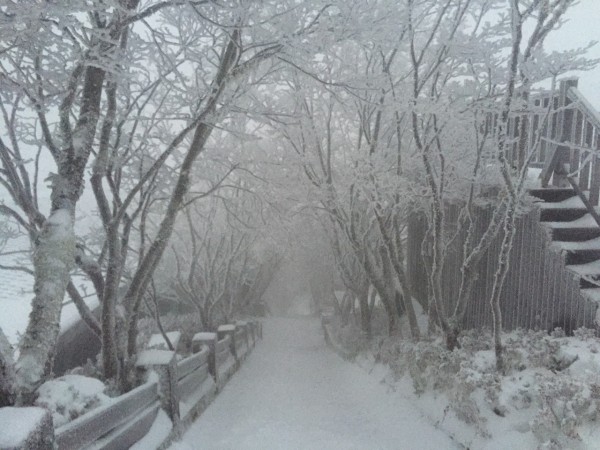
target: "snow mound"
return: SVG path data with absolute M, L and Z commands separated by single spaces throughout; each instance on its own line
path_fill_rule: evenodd
M 104 394 L 106 387 L 100 380 L 80 375 L 64 375 L 64 376 L 48 381 L 41 385 L 38 391 L 38 397 L 35 402 L 35 405 L 45 408 L 51 411 L 55 427 L 61 426 L 69 422 L 91 410 L 108 403 L 112 400 Z
M 147 349 L 152 349 L 169 350 L 166 340 L 162 334 L 155 334 L 151 336 L 151 337 L 147 345 Z M 167 332 L 166 334 L 169 340 L 175 349 L 177 349 L 181 336 L 181 332 L 177 331 Z
M 33 433 L 38 429 L 46 414 L 46 410 L 35 407 L 15 408 L 9 407 L 0 408 L 0 422 L 1 426 L 0 439 L 0 448 L 16 448 L 21 446 L 28 438 Z
M 162 365 L 169 364 L 173 358 L 174 352 L 167 350 L 150 349 L 152 350 L 146 350 L 140 353 L 138 356 L 136 363 L 137 366 Z
M 199 332 L 193 336 L 193 341 L 209 340 L 213 340 L 217 338 L 217 334 L 216 333 L 208 332 Z

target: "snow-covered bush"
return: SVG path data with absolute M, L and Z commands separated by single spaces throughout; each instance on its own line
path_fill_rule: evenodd
M 396 381 L 408 375 L 416 395 L 431 399 L 431 393 L 441 404 L 441 410 L 450 411 L 460 422 L 468 424 L 480 438 L 497 438 L 499 430 L 511 430 L 519 436 L 528 435 L 532 442 L 536 441 L 539 449 L 585 448 L 587 436 L 581 430 L 596 423 L 600 416 L 600 341 L 593 330 L 575 330 L 575 337 L 565 337 L 563 333 L 517 330 L 504 335 L 506 371 L 503 375 L 496 371 L 492 337 L 489 330 L 470 330 L 460 338 L 460 348 L 450 352 L 446 350 L 441 339 L 422 340 L 416 343 L 396 337 L 375 339 L 370 346 L 371 359 L 386 365 Z
M 34 405 L 43 407 L 51 411 L 55 428 L 61 426 L 93 409 L 110 402 L 110 398 L 105 394 L 106 388 L 104 384 L 98 379 L 77 375 L 70 374 L 46 382 L 41 385 L 37 391 L 38 395 Z

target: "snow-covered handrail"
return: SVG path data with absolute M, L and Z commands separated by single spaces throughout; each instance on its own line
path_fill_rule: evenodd
M 49 416 L 37 420 L 38 409 L 27 413 L 39 422 L 31 432 L 23 433 L 23 440 L 30 439 L 30 433 L 36 434 L 37 441 L 52 445 L 59 450 L 90 448 L 128 448 L 151 435 L 150 431 L 159 414 L 170 419 L 172 426 L 171 432 L 166 432 L 162 438 L 161 449 L 167 445 L 204 410 L 256 345 L 257 337 L 262 337 L 262 325 L 256 320 L 223 326 L 220 330 L 224 337 L 217 342 L 217 333 L 198 333 L 194 338 L 193 354 L 180 361 L 174 351 L 150 348 L 140 353 L 136 363 L 138 376 L 147 381 L 140 386 L 58 428 L 54 429 Z M 12 417 L 24 417 L 24 408 L 15 408 Z M 243 350 L 237 356 L 235 352 L 236 336 Z M 10 413 L 9 408 L 3 408 L 5 416 Z M 29 446 L 16 446 L 15 448 L 32 448 Z M 214 366 L 211 371 L 210 360 Z
M 576 105 L 578 110 L 584 114 L 584 115 L 591 124 L 598 129 L 600 129 L 600 114 L 582 94 L 577 88 L 571 87 L 568 91 L 567 95 L 569 99 Z

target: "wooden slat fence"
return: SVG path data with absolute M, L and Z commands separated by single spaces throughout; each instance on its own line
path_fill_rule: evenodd
M 509 271 L 500 297 L 503 316 L 503 326 L 507 329 L 523 328 L 543 330 L 549 330 L 556 327 L 572 330 L 582 326 L 594 328 L 595 315 L 598 304 L 582 295 L 579 285 L 579 277 L 566 269 L 564 255 L 553 244 L 548 232 L 539 220 L 539 209 L 535 208 L 519 217 L 516 222 L 516 232 L 513 250 L 510 256 Z M 491 311 L 489 302 L 502 236 L 500 232 L 478 266 L 478 279 L 464 321 L 464 326 L 468 328 L 491 327 Z M 413 295 L 424 305 L 428 300 L 427 288 L 428 284 L 426 268 L 427 250 L 424 255 L 421 249 L 422 241 L 427 247 L 426 228 L 423 224 L 424 217 L 416 215 L 409 220 L 408 235 L 407 265 L 411 284 L 414 288 Z M 459 230 L 458 236 L 448 250 L 443 270 L 444 300 L 449 308 L 454 306 L 458 296 L 462 258 L 461 251 L 465 237 L 465 230 Z M 493 207 L 479 207 L 476 212 L 476 238 L 482 236 L 493 214 Z M 448 222 L 457 215 L 461 205 L 447 205 Z
M 160 406 L 158 394 L 158 385 L 155 381 L 139 387 L 119 397 L 115 402 L 96 409 L 55 430 L 57 447 L 61 450 L 76 450 L 85 448 L 95 442 L 100 438 L 121 426 L 142 420 L 147 427 L 135 427 L 135 433 L 131 433 L 129 437 L 134 443 L 146 434 Z M 145 412 L 150 410 L 146 418 L 152 417 L 150 421 L 139 416 L 140 412 Z
M 168 440 L 163 443 L 162 448 L 180 431 L 182 426 L 187 425 L 202 411 L 233 374 L 239 366 L 240 360 L 236 359 L 236 340 L 240 343 L 241 353 L 245 357 L 254 346 L 256 337 L 262 336 L 262 325 L 257 322 L 247 322 L 237 327 L 229 325 L 231 331 L 218 342 L 215 334 L 211 345 L 195 345 L 194 354 L 175 363 L 175 352 L 161 351 L 160 357 L 155 359 L 156 350 L 149 350 L 145 357 L 140 355 L 141 364 L 137 366 L 141 375 L 150 370 L 155 370 L 159 377 L 149 377 L 147 382 L 127 393 L 116 398 L 110 403 L 87 413 L 69 423 L 54 430 L 50 429 L 53 435 L 44 437 L 46 441 L 53 442 L 57 450 L 72 450 L 89 449 L 118 450 L 128 448 L 137 442 L 147 434 L 161 407 L 170 414 L 175 426 Z M 209 365 L 211 358 L 216 364 L 214 377 L 210 374 Z M 199 333 L 199 342 L 210 337 L 211 333 Z M 173 405 L 177 408 L 175 412 L 165 409 L 165 405 Z M 180 418 L 179 408 L 184 408 L 182 417 Z M 165 400 L 166 391 L 170 397 Z

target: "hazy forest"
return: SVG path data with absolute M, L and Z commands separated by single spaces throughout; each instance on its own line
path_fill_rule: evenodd
M 0 395 L 0 448 L 93 448 L 91 437 L 65 445 L 68 428 L 151 385 L 159 399 L 140 435 L 109 447 L 109 428 L 96 432 L 100 448 L 135 448 L 280 449 L 599 448 L 600 386 L 596 311 L 600 296 L 600 217 L 597 208 L 600 183 L 600 115 L 578 90 L 573 74 L 593 69 L 599 61 L 589 55 L 600 35 L 586 37 L 586 45 L 559 51 L 546 45 L 576 0 L 5 0 L 0 2 L 0 275 Z M 195 423 L 201 407 L 188 407 L 182 390 L 173 413 L 158 365 L 192 366 L 213 384 L 215 401 Z M 219 351 L 230 347 L 237 372 L 224 390 L 218 379 Z M 252 420 L 228 414 L 247 405 Z M 574 227 L 580 238 L 558 238 Z

